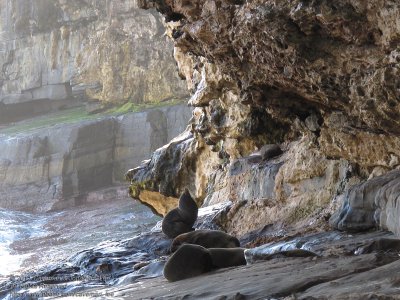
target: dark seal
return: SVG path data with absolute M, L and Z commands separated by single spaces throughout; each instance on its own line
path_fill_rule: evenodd
M 266 161 L 282 154 L 283 152 L 278 144 L 268 144 L 263 146 L 260 150 L 254 153 L 247 157 L 248 162 L 253 163 L 261 163 L 262 161 Z
M 244 255 L 244 248 L 213 248 L 207 249 L 199 245 L 185 244 L 180 247 L 168 260 L 165 265 L 163 273 L 165 278 L 169 281 L 172 282 L 197 276 L 219 268 L 233 267 L 235 266 L 246 265 L 246 261 Z
M 186 189 L 179 199 L 179 203 L 178 207 L 174 209 L 167 213 L 162 222 L 162 232 L 170 238 L 174 238 L 179 235 L 183 233 L 189 232 L 194 230 L 193 226 L 197 218 L 198 212 L 198 208 L 196 203 L 191 196 L 188 190 Z
M 164 267 L 164 271 L 163 272 L 164 276 L 168 281 L 172 282 L 189 278 L 197 276 L 210 271 L 213 269 L 212 259 L 210 254 L 208 250 L 203 247 L 196 245 L 190 245 L 188 244 L 181 247 L 169 258 Z
M 364 254 L 376 252 L 387 252 L 385 253 L 394 252 L 399 252 L 400 250 L 400 240 L 398 239 L 386 238 L 380 238 L 378 239 L 373 241 L 362 247 L 358 248 L 355 252 L 358 256 L 360 254 Z
M 182 234 L 181 234 L 174 239 L 170 248 L 171 252 L 176 251 L 181 245 L 186 244 L 194 244 L 202 246 L 206 248 L 231 248 L 240 247 L 240 243 L 237 238 L 226 233 L 222 231 L 214 230 L 197 230 Z
M 214 268 L 224 268 L 236 266 L 246 265 L 246 261 L 244 253 L 245 248 L 210 248 L 208 250 L 210 254 L 212 259 L 212 263 Z

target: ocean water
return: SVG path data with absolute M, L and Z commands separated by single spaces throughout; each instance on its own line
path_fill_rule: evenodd
M 18 275 L 60 261 L 64 260 L 78 252 L 108 241 L 117 241 L 132 237 L 142 232 L 150 230 L 160 219 L 147 208 L 136 201 L 131 199 L 112 201 L 74 207 L 63 211 L 40 214 L 34 214 L 0 209 L 0 281 L 11 275 Z

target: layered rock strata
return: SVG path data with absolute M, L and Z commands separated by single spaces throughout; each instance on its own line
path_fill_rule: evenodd
M 151 153 L 184 130 L 192 110 L 183 104 L 114 117 L 105 117 L 73 124 L 64 124 L 28 133 L 1 137 L 2 152 L 0 154 L 0 189 L 1 193 L 0 206 L 3 208 L 45 211 L 64 207 L 104 198 L 98 191 L 116 185 L 124 184 L 124 173 L 127 164 L 134 161 L 138 164 L 149 157 Z M 112 197 L 117 197 L 120 192 L 118 188 L 115 193 L 108 191 Z
M 123 103 L 129 101 L 136 103 L 155 102 L 176 97 L 181 97 L 187 94 L 183 81 L 179 78 L 173 58 L 172 44 L 164 35 L 165 30 L 159 15 L 153 11 L 145 11 L 138 9 L 136 1 L 82 0 L 16 0 L 0 0 L 0 124 L 14 121 L 73 104 L 74 100 L 86 99 L 106 103 Z
M 400 166 L 400 91 L 399 86 L 400 54 L 398 47 L 400 4 L 392 1 L 375 1 L 343 0 L 332 3 L 328 1 L 218 1 L 142 0 L 139 5 L 144 8 L 157 8 L 166 18 L 169 33 L 175 44 L 175 57 L 192 93 L 189 103 L 195 107 L 190 129 L 191 140 L 186 139 L 169 145 L 131 177 L 134 183 L 147 182 L 146 189 L 167 196 L 177 196 L 187 185 L 199 201 L 207 204 L 230 200 L 234 202 L 225 227 L 231 233 L 242 234 L 257 226 L 278 222 L 310 228 L 310 224 L 320 228 L 341 204 L 351 186 L 384 174 Z M 231 172 L 247 156 L 269 143 L 278 143 L 285 152 L 282 156 L 271 161 L 253 163 L 237 172 Z M 162 173 L 166 165 L 155 159 L 179 150 L 180 156 L 167 169 L 175 172 L 177 180 L 170 179 L 167 191 L 155 174 Z M 398 225 L 393 223 L 391 230 L 398 232 Z M 268 192 L 263 191 L 263 185 L 269 185 Z M 366 206 L 372 202 L 365 196 Z M 375 222 L 385 228 L 382 222 Z

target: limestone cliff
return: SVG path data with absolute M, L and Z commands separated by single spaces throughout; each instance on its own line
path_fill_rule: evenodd
M 136 103 L 149 102 L 158 102 L 166 99 L 184 97 L 187 93 L 184 82 L 179 78 L 173 58 L 172 44 L 164 34 L 165 30 L 160 17 L 155 11 L 145 11 L 138 9 L 136 1 L 112 0 L 0 0 L 0 124 L 2 124 L 70 105 L 75 101 L 84 99 L 106 103 L 123 103 L 129 101 Z
M 400 167 L 400 4 L 396 1 L 373 0 L 303 1 L 264 1 L 198 0 L 194 1 L 166 0 L 161 1 L 143 0 L 139 2 L 144 9 L 157 8 L 166 18 L 169 33 L 175 44 L 175 57 L 192 93 L 189 103 L 195 108 L 189 138 L 170 144 L 154 155 L 151 161 L 131 171 L 129 175 L 136 186 L 141 182 L 147 182 L 145 189 L 167 196 L 177 196 L 187 185 L 199 201 L 208 204 L 231 200 L 233 205 L 224 224 L 226 230 L 238 234 L 269 224 L 297 225 L 306 230 L 312 227 L 324 227 L 331 215 L 342 203 L 350 217 L 335 219 L 330 223 L 341 228 L 353 226 L 345 222 L 370 222 L 362 228 L 380 227 L 398 232 L 399 212 L 389 207 L 398 207 L 400 199 L 399 173 L 392 173 L 386 180 L 385 173 Z M 255 154 L 264 144 L 280 144 L 285 154 L 274 158 L 254 160 Z M 175 174 L 161 180 L 158 174 L 166 170 Z M 160 155 L 169 158 L 171 163 L 161 162 Z M 378 183 L 389 184 L 379 192 Z M 376 181 L 366 181 L 377 176 L 384 176 Z M 391 195 L 380 197 L 388 188 Z M 381 221 L 373 215 L 385 217 Z
M 22 133 L 14 135 L 4 135 L 0 136 L 1 151 L 0 156 L 0 208 L 44 211 L 63 208 L 92 201 L 109 200 L 128 196 L 124 175 L 127 165 L 133 162 L 137 164 L 149 157 L 151 153 L 184 130 L 191 115 L 191 110 L 185 105 L 177 105 L 117 116 L 105 117 L 68 124 L 60 124 L 52 127 L 39 129 L 33 132 Z

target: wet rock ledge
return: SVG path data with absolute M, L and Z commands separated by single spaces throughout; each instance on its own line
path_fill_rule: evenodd
M 360 299 L 374 297 L 378 299 L 398 299 L 399 278 L 397 271 L 400 266 L 400 240 L 395 238 L 392 233 L 382 231 L 351 234 L 335 231 L 312 234 L 294 238 L 286 235 L 285 241 L 269 243 L 259 247 L 246 250 L 247 266 L 216 270 L 197 277 L 170 283 L 161 275 L 171 241 L 157 230 L 127 240 L 116 242 L 106 242 L 95 247 L 73 255 L 68 261 L 45 268 L 38 271 L 14 277 L 0 284 L 0 296 L 4 299 L 28 299 L 49 296 L 67 297 L 69 295 L 85 295 L 90 299 L 177 299 Z M 293 249 L 301 249 L 314 252 L 318 256 L 304 257 L 287 257 L 278 254 Z

